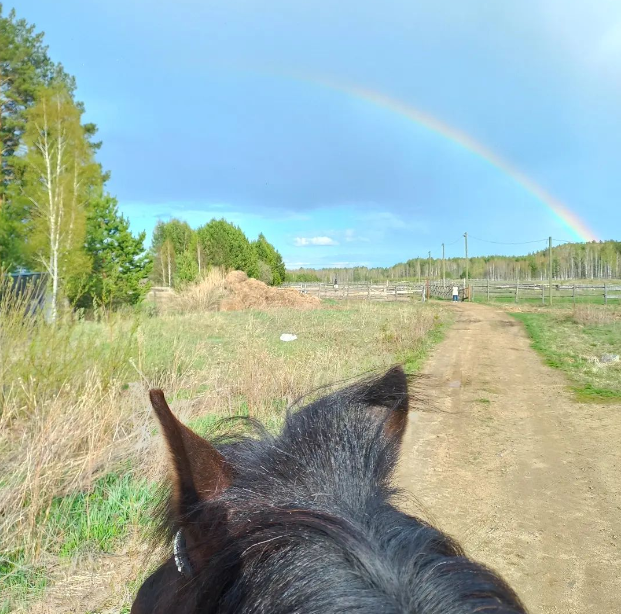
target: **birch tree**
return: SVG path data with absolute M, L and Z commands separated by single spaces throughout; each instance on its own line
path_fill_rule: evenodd
M 25 177 L 25 194 L 31 205 L 33 233 L 28 245 L 34 257 L 43 265 L 49 276 L 51 289 L 51 320 L 57 320 L 59 298 L 65 278 L 76 270 L 88 268 L 88 260 L 81 248 L 84 242 L 86 213 L 85 206 L 89 190 L 97 180 L 99 168 L 93 161 L 92 151 L 81 123 L 81 111 L 75 104 L 66 88 L 59 84 L 41 90 L 36 103 L 28 112 L 24 141 L 26 152 L 24 159 Z

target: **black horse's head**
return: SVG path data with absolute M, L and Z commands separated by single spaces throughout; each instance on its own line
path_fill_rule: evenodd
M 465 557 L 456 542 L 418 519 L 402 513 L 390 503 L 395 493 L 391 481 L 407 419 L 409 383 L 398 366 L 379 378 L 368 380 L 327 396 L 287 416 L 281 435 L 274 437 L 263 431 L 260 436 L 231 438 L 214 445 L 190 431 L 172 415 L 161 391 L 151 391 L 151 400 L 168 445 L 173 473 L 168 523 L 175 553 L 141 586 L 131 614 L 326 614 L 330 613 L 513 614 L 525 612 L 514 592 L 494 573 Z

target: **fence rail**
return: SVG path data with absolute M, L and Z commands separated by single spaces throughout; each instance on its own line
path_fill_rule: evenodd
M 550 287 L 548 282 L 534 282 L 479 280 L 469 280 L 468 286 L 464 287 L 464 280 L 448 280 L 444 283 L 436 281 L 419 282 L 351 283 L 340 284 L 312 283 L 288 283 L 283 286 L 293 288 L 303 293 L 310 294 L 323 299 L 388 301 L 403 300 L 424 300 L 428 298 L 451 300 L 453 286 L 459 287 L 459 299 L 480 302 L 536 302 L 547 304 L 550 300 Z M 621 282 L 576 284 L 565 282 L 559 280 L 551 285 L 552 301 L 573 302 L 599 302 L 607 304 L 621 301 Z
M 427 298 L 451 298 L 452 286 L 447 283 L 446 288 L 441 285 L 411 282 L 360 283 L 328 284 L 316 282 L 312 283 L 287 283 L 282 286 L 292 288 L 305 294 L 309 294 L 324 299 L 385 301 L 408 300 L 416 300 L 423 301 Z M 459 286 L 459 294 L 461 301 L 468 297 L 468 288 L 464 288 L 463 283 Z
M 287 287 L 293 288 L 303 293 L 327 299 L 368 300 L 403 300 L 418 297 L 421 301 L 425 285 L 408 282 L 379 284 L 363 283 L 331 284 L 313 283 L 283 284 Z

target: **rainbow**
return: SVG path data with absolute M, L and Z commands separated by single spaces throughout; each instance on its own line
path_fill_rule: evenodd
M 598 241 L 595 233 L 573 212 L 561 201 L 549 193 L 515 166 L 467 134 L 408 104 L 379 92 L 351 84 L 336 83 L 323 78 L 291 76 L 295 79 L 316 84 L 348 95 L 354 98 L 362 100 L 401 116 L 459 145 L 469 152 L 477 156 L 508 176 L 545 206 L 562 224 L 573 235 L 581 241 Z

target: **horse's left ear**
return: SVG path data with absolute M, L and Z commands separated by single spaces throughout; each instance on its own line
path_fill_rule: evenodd
M 231 484 L 231 471 L 222 455 L 207 441 L 182 424 L 172 413 L 161 390 L 154 389 L 149 392 L 152 406 L 159 421 L 170 455 L 173 472 L 173 488 L 172 507 L 177 521 L 183 523 L 200 502 L 214 498 Z

